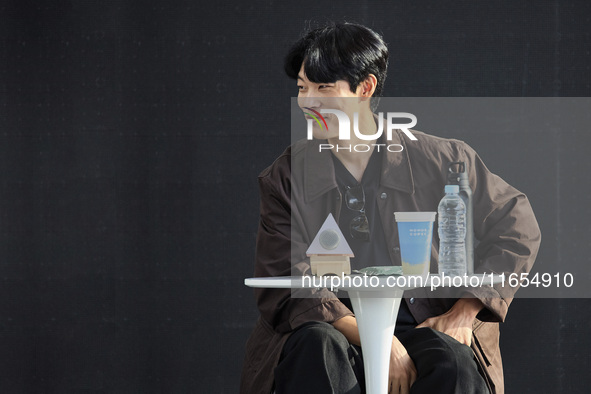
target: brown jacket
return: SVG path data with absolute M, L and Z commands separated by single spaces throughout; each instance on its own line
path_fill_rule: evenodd
M 534 263 L 541 237 L 538 225 L 526 196 L 489 171 L 473 149 L 462 141 L 444 139 L 413 131 L 419 141 L 410 141 L 399 131 L 390 143 L 403 144 L 403 152 L 384 154 L 377 200 L 392 263 L 400 266 L 397 227 L 392 213 L 396 211 L 436 211 L 446 182 L 445 170 L 449 162 L 466 161 L 474 203 L 474 232 L 479 243 L 475 250 L 475 272 L 517 273 L 528 272 Z M 333 163 L 328 151 L 319 152 L 318 145 L 321 141 L 299 141 L 290 147 L 269 167 L 259 175 L 261 200 L 254 275 L 258 277 L 296 275 L 308 272 L 309 266 L 305 252 L 330 212 L 338 222 L 342 199 L 335 179 Z M 247 344 L 241 384 L 241 394 L 269 394 L 273 386 L 273 372 L 286 339 L 295 328 L 308 321 L 332 322 L 344 316 L 354 314 L 327 290 L 322 290 L 322 297 L 308 298 L 293 298 L 289 289 L 255 289 L 255 295 L 261 315 Z M 485 307 L 474 323 L 472 347 L 485 372 L 492 393 L 503 393 L 503 376 L 499 342 L 499 322 L 503 322 L 516 288 L 496 286 L 471 289 L 472 295 L 480 299 Z M 405 300 L 417 322 L 442 314 L 454 304 L 455 298 L 428 298 L 426 290 L 418 289 L 405 293 Z M 431 261 L 431 272 L 437 272 L 438 237 L 434 234 Z

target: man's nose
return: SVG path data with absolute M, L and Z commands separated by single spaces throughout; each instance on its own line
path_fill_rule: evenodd
M 309 93 L 303 93 L 298 96 L 298 105 L 302 108 L 308 107 L 311 108 L 320 108 L 321 106 L 321 101 L 319 97 L 315 97 Z

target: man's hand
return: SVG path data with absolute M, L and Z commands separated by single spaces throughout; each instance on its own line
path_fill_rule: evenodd
M 416 379 L 417 372 L 414 363 L 404 347 L 396 337 L 393 337 L 390 359 L 389 373 L 388 394 L 407 394 L 410 392 L 410 388 Z
M 444 333 L 452 337 L 461 343 L 470 346 L 472 339 L 472 325 L 476 316 L 483 306 L 479 299 L 471 298 L 462 298 L 457 301 L 449 311 L 442 315 L 430 318 L 421 323 L 417 328 L 428 327 Z

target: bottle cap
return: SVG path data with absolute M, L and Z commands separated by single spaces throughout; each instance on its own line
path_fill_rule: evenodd
M 459 192 L 459 186 L 457 185 L 445 185 L 445 193 L 448 194 L 453 193 L 458 194 Z

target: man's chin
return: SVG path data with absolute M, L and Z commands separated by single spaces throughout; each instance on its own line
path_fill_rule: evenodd
M 326 130 L 318 131 L 317 133 L 314 129 L 313 134 L 314 139 L 321 140 L 326 140 L 331 139 L 338 138 L 338 135 L 331 135 L 331 133 L 327 133 Z

